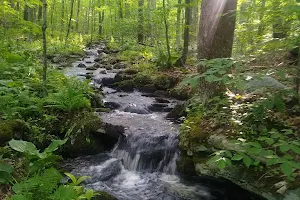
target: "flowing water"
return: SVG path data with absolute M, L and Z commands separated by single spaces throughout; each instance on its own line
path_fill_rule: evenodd
M 155 98 L 146 96 L 139 92 L 126 93 L 117 91 L 111 88 L 103 87 L 105 95 L 104 101 L 117 103 L 119 108 L 108 113 L 104 113 L 99 114 L 103 121 L 115 125 L 121 125 L 125 127 L 125 133 L 126 137 L 120 139 L 113 150 L 110 152 L 97 155 L 82 157 L 70 160 L 67 163 L 73 174 L 82 176 L 85 175 L 93 177 L 85 181 L 85 187 L 97 190 L 103 190 L 110 193 L 120 200 L 181 200 L 185 199 L 214 200 L 236 199 L 230 198 L 230 191 L 226 181 L 222 184 L 223 180 L 219 180 L 211 178 L 203 178 L 196 183 L 183 180 L 179 177 L 176 167 L 176 162 L 179 156 L 178 143 L 179 125 L 173 123 L 165 118 L 166 113 L 162 112 L 151 112 L 146 108 L 156 102 Z M 73 67 L 66 71 L 66 75 L 74 75 L 85 79 L 84 75 L 88 72 L 85 68 L 79 68 L 78 64 L 83 63 L 88 66 L 92 66 L 98 55 L 97 51 L 105 47 L 105 45 L 99 45 L 86 50 L 87 56 L 81 61 L 73 63 Z M 107 71 L 107 74 L 99 74 L 99 70 L 104 70 L 102 69 L 93 70 L 94 78 L 92 84 L 96 85 L 104 78 L 111 78 L 115 76 L 116 71 Z M 169 100 L 168 107 L 173 107 L 177 100 Z M 249 199 L 244 195 L 242 199 Z

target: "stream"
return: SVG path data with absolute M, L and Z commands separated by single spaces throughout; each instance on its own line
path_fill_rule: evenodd
M 125 133 L 126 137 L 120 139 L 111 152 L 104 153 L 90 156 L 80 157 L 67 161 L 67 165 L 71 166 L 71 173 L 78 176 L 92 176 L 84 182 L 86 188 L 91 188 L 98 191 L 105 191 L 111 194 L 120 200 L 201 200 L 236 200 L 257 199 L 250 192 L 246 191 L 226 180 L 209 177 L 198 177 L 197 180 L 193 179 L 187 180 L 181 178 L 178 173 L 176 167 L 176 162 L 180 155 L 178 145 L 179 125 L 166 119 L 167 112 L 157 112 L 149 111 L 148 107 L 159 102 L 155 97 L 150 97 L 142 93 L 137 91 L 126 93 L 107 87 L 102 87 L 105 95 L 104 101 L 118 105 L 118 108 L 108 113 L 98 113 L 103 121 L 115 125 L 121 125 L 125 127 Z M 117 69 L 107 70 L 107 73 L 99 73 L 105 69 L 101 68 L 91 71 L 79 66 L 80 62 L 88 67 L 93 66 L 98 55 L 98 51 L 105 48 L 104 43 L 85 49 L 87 55 L 83 60 L 73 63 L 73 67 L 66 69 L 65 74 L 69 76 L 76 76 L 81 79 L 85 80 L 85 74 L 93 74 L 93 79 L 92 83 L 96 88 L 103 79 L 113 78 L 118 71 Z M 167 99 L 166 108 L 172 108 L 179 101 L 172 99 Z

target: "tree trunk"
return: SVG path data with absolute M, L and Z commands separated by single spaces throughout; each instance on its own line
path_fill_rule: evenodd
M 47 75 L 47 42 L 46 38 L 47 20 L 47 1 L 45 0 L 43 0 L 43 24 L 42 28 L 43 46 L 43 85 L 44 95 L 48 94 L 47 93 L 46 87 Z
M 177 9 L 177 15 L 176 20 L 177 18 L 176 25 L 176 43 L 177 49 L 178 51 L 181 47 L 181 10 L 182 10 L 181 6 L 182 0 L 178 0 Z
M 235 26 L 236 17 L 235 13 L 237 5 L 237 0 L 204 0 L 202 1 L 200 22 L 198 40 L 198 58 L 201 59 L 227 58 L 231 57 Z M 204 103 L 207 100 L 223 91 L 224 87 L 214 83 L 210 83 L 201 78 L 199 87 L 200 97 Z M 206 66 L 199 66 L 198 69 L 199 73 L 202 74 L 206 71 Z
M 55 30 L 53 21 L 55 9 L 56 4 L 56 0 L 53 0 L 51 8 L 50 24 L 51 26 L 52 33 L 53 33 L 54 28 Z
M 42 19 L 43 6 L 41 5 L 39 5 L 38 8 L 38 16 L 37 17 L 38 23 L 41 23 Z M 44 0 L 40 0 L 42 4 L 42 2 Z
M 261 36 L 263 35 L 264 31 L 264 22 L 263 22 L 265 11 L 266 4 L 266 0 L 262 0 L 261 3 L 260 11 L 259 20 L 260 21 L 258 29 L 258 35 Z
M 65 14 L 64 16 L 65 8 L 65 0 L 62 0 L 62 5 L 61 10 L 62 8 L 61 13 L 61 31 L 63 34 L 64 30 L 64 22 Z
M 237 5 L 237 0 L 226 0 L 228 1 L 220 0 L 203 0 L 202 2 L 200 22 L 198 40 L 198 59 L 228 58 L 231 57 L 235 26 L 236 17 L 235 12 Z
M 144 38 L 143 27 L 144 19 L 143 12 L 144 0 L 138 0 L 138 43 L 142 44 L 144 42 Z
M 185 11 L 185 19 L 184 36 L 184 45 L 182 55 L 182 59 L 181 59 L 183 67 L 185 65 L 187 57 L 189 44 L 190 32 L 189 34 L 190 28 L 191 12 L 191 7 L 190 2 L 191 4 L 190 0 L 186 0 L 185 2 L 186 6 Z
M 168 31 L 169 33 L 167 18 L 168 13 L 167 13 L 165 0 L 163 0 L 163 17 L 164 19 L 165 33 L 166 44 L 168 56 L 167 65 L 169 66 L 167 66 L 168 68 L 171 64 L 171 55 L 170 48 L 169 39 L 169 35 Z
M 75 26 L 76 32 L 78 32 L 79 28 L 79 21 L 80 7 L 80 0 L 78 0 L 77 7 L 76 23 L 76 28 Z
M 67 43 L 70 31 L 71 25 L 73 14 L 74 0 L 71 0 L 71 5 L 70 10 L 71 8 L 70 12 L 70 16 L 68 24 L 67 32 L 65 41 L 65 45 L 66 47 Z

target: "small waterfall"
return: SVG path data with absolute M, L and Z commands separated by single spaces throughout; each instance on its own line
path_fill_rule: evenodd
M 173 175 L 176 174 L 176 162 L 179 156 L 179 153 L 177 149 L 178 140 L 176 134 L 175 136 L 171 134 L 167 135 L 162 135 L 158 136 L 154 134 L 151 135 L 151 137 L 146 137 L 145 134 L 133 134 L 121 139 L 120 139 L 118 143 L 112 152 L 111 156 L 120 160 L 121 160 L 126 170 L 145 172 L 162 172 Z

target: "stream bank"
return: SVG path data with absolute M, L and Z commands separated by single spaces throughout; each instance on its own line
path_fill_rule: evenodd
M 247 191 L 227 180 L 210 177 L 182 177 L 177 170 L 177 162 L 180 155 L 178 145 L 179 125 L 166 119 L 167 114 L 181 101 L 170 98 L 163 89 L 176 83 L 171 80 L 162 80 L 163 84 L 156 84 L 152 90 L 135 90 L 132 78 L 133 71 L 125 69 L 129 65 L 115 59 L 112 52 L 107 49 L 105 44 L 100 44 L 86 49 L 87 56 L 83 60 L 73 63 L 73 67 L 66 70 L 66 75 L 78 77 L 82 79 L 92 79 L 91 85 L 103 91 L 104 95 L 103 104 L 112 111 L 108 112 L 96 112 L 106 125 L 114 130 L 118 127 L 124 132 L 111 151 L 88 156 L 80 157 L 66 161 L 63 166 L 77 176 L 87 175 L 92 177 L 83 183 L 88 188 L 105 191 L 122 200 L 130 200 L 135 199 L 140 200 L 161 199 L 178 200 L 193 199 L 214 200 L 232 199 L 230 200 L 264 199 Z M 121 79 L 122 86 L 116 79 Z M 103 111 L 102 107 L 96 111 Z

